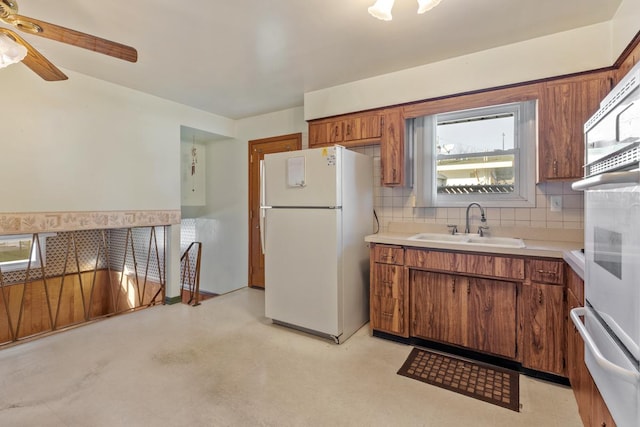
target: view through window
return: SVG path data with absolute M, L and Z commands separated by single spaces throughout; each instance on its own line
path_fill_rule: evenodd
M 512 193 L 514 189 L 514 170 L 516 151 L 514 143 L 515 117 L 513 113 L 483 116 L 449 120 L 438 120 L 437 127 L 436 164 L 438 193 L 456 194 L 483 193 Z

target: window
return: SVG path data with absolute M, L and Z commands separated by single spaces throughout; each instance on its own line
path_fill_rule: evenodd
M 31 261 L 31 268 L 38 268 L 41 266 L 40 253 L 45 260 L 46 258 L 46 241 L 47 237 L 55 235 L 55 233 L 38 234 L 38 240 L 41 247 L 39 251 L 35 240 L 32 235 L 18 235 L 0 236 L 0 269 L 3 271 L 12 271 L 26 269 Z
M 413 123 L 416 152 L 416 163 L 415 174 L 417 206 L 465 206 L 472 202 L 479 202 L 486 206 L 521 207 L 535 206 L 535 160 L 537 131 L 536 120 L 536 101 L 520 102 L 438 114 L 416 118 Z

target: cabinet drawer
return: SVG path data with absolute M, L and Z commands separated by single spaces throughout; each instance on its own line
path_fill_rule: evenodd
M 404 250 L 401 246 L 380 245 L 376 245 L 373 249 L 373 256 L 374 262 L 381 263 L 401 265 L 405 264 L 404 263 Z
M 520 258 L 504 257 L 492 255 L 482 255 L 462 253 L 445 252 L 415 249 L 406 249 L 406 260 L 405 264 L 409 267 L 431 270 L 437 270 L 455 273 L 462 273 L 483 276 L 502 278 L 524 280 L 524 260 Z
M 374 273 L 372 285 L 372 295 L 389 298 L 404 299 L 404 273 L 404 267 L 395 265 L 375 263 L 374 266 Z
M 397 299 L 391 298 L 387 298 L 380 296 L 374 296 L 371 300 L 371 328 L 388 332 L 399 335 L 408 336 L 407 332 L 406 321 L 403 302 Z
M 529 274 L 529 279 L 533 282 L 556 284 L 562 285 L 564 283 L 563 270 L 563 261 L 539 260 L 533 259 L 528 261 L 529 266 L 528 270 Z
M 406 266 L 424 269 L 429 269 L 451 271 L 458 271 L 456 264 L 456 253 L 435 251 L 419 249 L 406 249 Z

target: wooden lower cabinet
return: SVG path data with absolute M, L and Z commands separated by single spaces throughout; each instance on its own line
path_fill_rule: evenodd
M 384 331 L 390 333 L 408 337 L 407 310 L 408 297 L 406 297 L 406 285 L 404 279 L 404 266 L 376 263 L 373 266 L 373 274 L 375 278 L 372 282 L 370 297 L 370 305 L 371 317 L 370 315 L 371 328 Z
M 565 336 L 564 291 L 564 286 L 534 283 L 523 284 L 522 300 L 524 313 L 523 329 L 523 349 L 522 362 L 525 367 L 558 375 L 565 376 Z
M 582 421 L 585 427 L 611 427 L 616 425 L 584 361 L 585 350 L 582 338 L 570 319 L 568 320 L 566 330 L 567 352 L 567 367 L 566 372 L 575 396 Z M 583 304 L 570 289 L 567 293 L 567 317 L 573 308 L 582 307 Z M 571 270 L 568 274 L 568 280 L 576 285 L 579 294 L 583 295 L 583 281 Z
M 454 344 L 466 347 L 468 342 L 466 331 L 467 315 L 467 300 L 466 291 L 468 280 L 457 276 L 414 270 L 410 270 L 410 289 L 411 335 L 427 339 Z
M 512 358 L 516 357 L 516 283 L 414 270 L 410 270 L 411 335 L 423 338 L 466 347 L 479 351 Z
M 516 327 L 517 323 L 516 300 L 517 283 L 490 279 L 483 279 L 471 278 L 469 288 L 469 302 L 468 327 L 469 347 L 480 351 L 513 358 L 516 356 Z

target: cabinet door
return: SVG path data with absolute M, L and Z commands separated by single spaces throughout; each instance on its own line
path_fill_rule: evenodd
M 346 119 L 344 125 L 344 141 L 346 142 L 362 140 L 380 140 L 382 133 L 382 119 L 379 113 L 364 115 Z
M 565 326 L 563 304 L 564 287 L 560 286 L 535 283 L 523 285 L 524 321 L 523 330 L 524 334 L 523 341 L 523 365 L 526 367 L 565 376 L 564 357 L 564 335 Z
M 379 330 L 401 336 L 408 337 L 408 296 L 406 290 L 406 285 L 404 279 L 404 267 L 396 265 L 373 263 L 370 302 L 370 320 L 372 329 Z
M 591 426 L 591 395 L 592 391 L 590 375 L 584 361 L 584 344 L 580 335 L 572 321 L 568 321 L 566 329 L 567 351 L 567 365 L 566 374 L 569 380 L 575 396 L 582 421 L 585 426 Z M 572 292 L 568 292 L 567 297 L 567 319 L 570 311 L 574 308 L 581 307 L 582 304 Z
M 616 425 L 611 414 L 606 405 L 593 379 L 589 376 L 591 388 L 591 424 L 589 425 L 600 427 L 615 427 Z
M 381 153 L 381 182 L 383 186 L 400 186 L 404 185 L 404 124 L 404 120 L 400 108 L 385 110 L 383 117 L 383 133 L 381 137 L 380 149 Z
M 329 145 L 342 142 L 343 140 L 343 121 L 334 121 L 332 122 L 309 123 L 309 147 L 312 148 L 316 146 Z
M 466 294 L 468 283 L 467 279 L 459 276 L 411 270 L 411 288 L 410 292 L 411 306 L 411 318 L 412 336 L 463 346 L 467 346 L 466 331 L 467 316 L 466 299 Z
M 468 295 L 468 346 L 476 350 L 514 358 L 516 354 L 516 291 L 517 287 L 516 283 L 495 280 L 469 278 L 467 291 Z
M 609 71 L 547 83 L 540 106 L 541 115 L 540 119 L 539 172 L 539 181 L 570 179 L 576 179 L 583 177 L 584 151 L 584 137 L 583 126 L 587 119 L 597 110 L 600 102 L 612 88 L 612 75 Z

